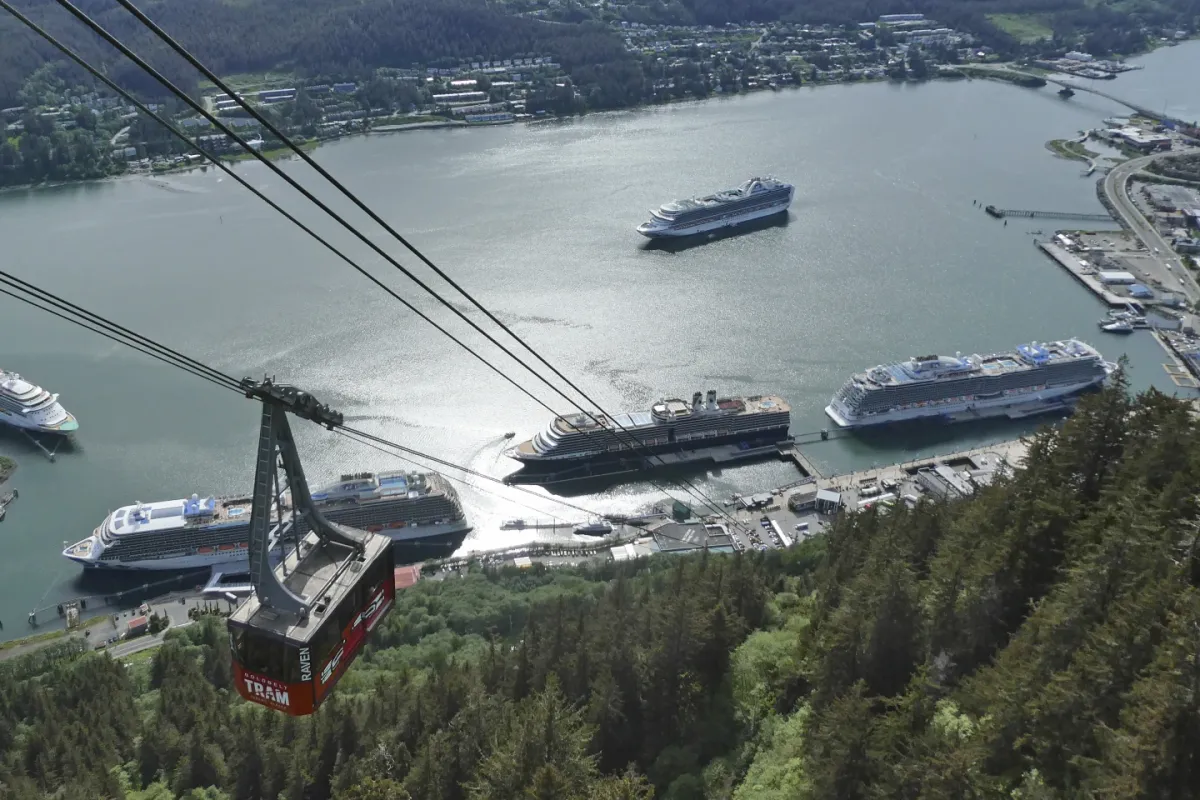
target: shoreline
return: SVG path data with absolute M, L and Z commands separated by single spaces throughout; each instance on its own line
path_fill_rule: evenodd
M 15 474 L 19 464 L 13 458 L 0 455 L 0 488 Z
M 878 84 L 882 83 L 917 84 L 941 80 L 961 80 L 968 76 L 953 73 L 946 75 L 935 74 L 920 80 L 908 78 L 902 80 L 883 78 L 848 81 L 833 81 L 814 84 L 809 82 L 772 89 L 768 87 L 758 87 L 733 93 L 712 94 L 704 98 L 688 97 L 673 99 L 660 103 L 645 103 L 625 108 L 587 111 L 569 115 L 548 115 L 501 124 L 475 124 L 446 120 L 435 122 L 392 125 L 307 141 L 299 146 L 309 152 L 317 150 L 323 145 L 375 134 L 403 133 L 420 130 L 464 130 L 542 124 L 564 121 L 593 114 L 632 113 L 665 107 L 727 100 L 762 94 L 778 94 L 788 91 L 815 90 L 826 87 Z M 154 171 L 127 171 L 96 178 L 34 183 L 0 187 L 0 197 L 6 193 L 96 184 L 139 177 L 150 177 L 183 174 L 216 166 L 210 160 L 199 163 L 175 166 L 166 170 Z M 285 160 L 296 155 L 287 147 L 277 147 L 263 152 L 270 160 Z M 256 161 L 245 151 L 221 160 L 229 162 Z

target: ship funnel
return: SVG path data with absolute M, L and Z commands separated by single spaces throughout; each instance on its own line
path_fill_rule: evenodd
M 699 410 L 702 406 L 702 393 L 698 391 L 694 392 L 692 400 L 692 406 L 694 410 Z
M 710 410 L 716 410 L 716 397 L 717 395 L 716 390 L 708 390 L 707 395 L 707 405 Z

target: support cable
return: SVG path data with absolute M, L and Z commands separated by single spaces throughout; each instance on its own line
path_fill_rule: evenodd
M 593 414 L 535 370 L 446 299 L 414 275 L 380 247 L 284 172 L 275 164 L 243 139 L 85 13 L 68 0 L 55 0 L 64 9 L 149 74 L 170 91 L 325 212 L 498 348 L 597 424 L 602 424 Z M 659 456 L 652 454 L 622 425 L 477 301 L 405 240 L 351 192 L 330 175 L 256 110 L 243 101 L 213 73 L 127 0 L 117 0 L 157 36 L 237 101 L 264 126 L 395 237 L 495 323 L 528 350 L 556 375 L 626 434 L 631 450 L 639 450 L 662 464 L 666 464 Z M 685 477 L 672 482 L 733 524 L 739 524 Z M 0 5 L 23 21 L 27 20 L 5 1 Z M 654 483 L 662 491 L 667 491 Z
M 218 156 L 187 136 L 179 129 L 114 82 L 99 70 L 12 6 L 7 0 L 0 0 L 0 8 L 7 11 L 77 64 L 133 105 L 144 114 L 153 119 L 188 146 L 195 149 L 234 180 L 324 247 L 456 344 L 551 414 L 557 414 L 552 408 L 461 340 L 363 268 L 343 252 L 268 197 L 225 163 Z M 234 137 L 245 147 L 251 150 L 239 137 Z
M 146 355 L 241 396 L 245 396 L 241 382 L 220 371 L 70 302 L 0 270 L 0 285 L 9 286 L 13 290 L 0 288 L 0 293 Z M 415 465 L 447 479 L 470 486 L 466 481 L 399 455 L 394 450 L 533 496 L 540 500 L 567 507 L 593 517 L 604 516 L 595 511 L 555 497 L 542 495 L 524 487 L 505 484 L 503 480 L 356 429 L 340 427 L 333 430 L 349 439 Z M 538 513 L 548 513 L 519 503 L 523 507 Z M 391 447 L 393 451 L 386 451 L 375 442 Z M 483 491 L 480 487 L 471 487 Z

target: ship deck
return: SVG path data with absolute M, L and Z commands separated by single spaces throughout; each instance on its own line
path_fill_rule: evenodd
M 928 361 L 917 359 L 880 365 L 855 376 L 857 381 L 869 387 L 876 386 L 885 388 L 904 386 L 919 383 L 933 383 L 961 378 L 994 377 L 1019 372 L 1025 372 L 1073 361 L 1090 359 L 1102 364 L 1102 356 L 1089 345 L 1075 338 L 1035 346 L 1026 344 L 1011 351 L 993 354 L 949 357 L 924 357 Z
M 650 410 L 615 414 L 610 417 L 598 413 L 588 416 L 582 413 L 556 417 L 552 424 L 558 434 L 585 433 L 603 428 L 614 430 L 632 430 L 637 428 L 650 427 L 655 424 L 655 416 Z M 721 416 L 737 416 L 764 413 L 791 413 L 790 405 L 778 396 L 762 395 L 749 397 L 717 398 L 717 405 Z M 702 410 L 697 414 L 689 402 L 678 398 L 670 398 L 654 404 L 673 411 L 677 420 L 719 413 Z
M 200 516 L 185 516 L 185 507 L 190 501 L 186 499 L 159 501 L 141 504 L 142 516 L 135 519 L 134 512 L 139 506 L 131 505 L 117 509 L 106 522 L 110 532 L 117 536 L 173 530 L 233 522 L 249 523 L 251 511 L 251 497 L 228 496 L 214 498 L 212 513 Z M 201 504 L 210 498 L 199 498 Z M 272 504 L 273 515 L 276 510 Z

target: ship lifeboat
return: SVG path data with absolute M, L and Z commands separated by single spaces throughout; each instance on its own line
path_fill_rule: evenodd
M 238 549 L 247 549 L 248 547 L 248 543 L 246 542 L 240 542 L 236 545 Z
M 404 528 L 407 524 L 403 521 L 393 522 L 389 523 L 387 527 L 390 529 L 395 529 Z
M 205 555 L 213 553 L 214 549 L 211 547 L 200 547 L 196 550 L 198 554 Z
M 377 533 L 382 530 L 382 526 L 376 525 L 366 527 L 366 531 L 372 533 Z
M 218 549 L 223 552 L 230 551 L 234 549 L 234 544 L 221 544 Z

